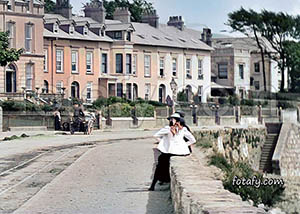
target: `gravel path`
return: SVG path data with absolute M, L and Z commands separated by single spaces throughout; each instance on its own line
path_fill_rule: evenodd
M 157 188 L 156 192 L 148 192 L 147 189 L 150 184 L 154 157 L 152 148 L 154 147 L 152 139 L 147 140 L 119 141 L 104 143 L 93 148 L 88 151 L 73 164 L 54 179 L 51 183 L 47 185 L 37 194 L 14 213 L 19 214 L 35 214 L 39 213 L 46 214 L 80 214 L 123 214 L 144 214 L 169 214 L 173 213 L 170 195 L 169 186 L 165 185 Z

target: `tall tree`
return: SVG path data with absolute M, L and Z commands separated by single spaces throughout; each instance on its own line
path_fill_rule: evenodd
M 291 91 L 294 92 L 300 92 L 300 42 L 292 41 L 288 41 L 283 44 L 285 48 L 286 52 L 286 62 L 289 72 L 291 80 Z
M 232 31 L 236 31 L 240 32 L 249 37 L 253 37 L 253 34 L 255 39 L 255 40 L 260 51 L 262 62 L 263 79 L 264 85 L 264 91 L 266 91 L 267 90 L 266 85 L 266 81 L 265 60 L 265 54 L 267 51 L 263 42 L 259 37 L 259 35 L 261 27 L 261 17 L 258 13 L 251 9 L 249 11 L 244 9 L 242 6 L 239 10 L 233 12 L 228 14 L 229 19 L 227 25 L 228 25 L 234 30 Z
M 7 32 L 0 32 L 0 65 L 4 67 L 8 64 L 16 61 L 20 59 L 19 58 L 23 51 L 23 49 L 19 49 L 17 50 L 14 48 L 9 48 L 9 39 L 8 37 L 9 33 Z
M 113 19 L 113 15 L 116 8 L 119 7 L 127 7 L 129 10 L 131 14 L 131 21 L 136 22 L 141 22 L 143 13 L 147 13 L 150 12 L 154 10 L 153 4 L 144 0 L 134 0 L 131 2 L 128 0 L 114 0 L 110 1 L 106 0 L 103 0 L 103 4 L 107 14 L 106 13 L 106 18 L 109 19 Z M 96 1 L 100 1 L 98 0 L 91 0 L 91 2 Z
M 56 9 L 56 3 L 51 0 L 45 0 L 44 5 L 45 14 L 46 13 L 54 13 Z

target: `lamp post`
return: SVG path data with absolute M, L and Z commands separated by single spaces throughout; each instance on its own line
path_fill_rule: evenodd
M 176 95 L 177 97 L 177 82 L 176 84 L 175 80 L 173 76 L 172 79 L 170 83 L 170 85 L 172 92 L 173 106 L 173 112 L 175 112 L 175 105 L 177 100 Z

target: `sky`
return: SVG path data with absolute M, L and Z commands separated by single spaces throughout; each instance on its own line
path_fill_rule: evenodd
M 278 12 L 280 11 L 288 13 L 294 15 L 300 15 L 300 0 L 148 0 L 148 2 L 152 2 L 160 18 L 160 23 L 167 23 L 169 16 L 177 16 L 181 15 L 184 19 L 187 27 L 194 28 L 200 30 L 204 27 L 208 27 L 211 28 L 213 33 L 221 33 L 229 35 L 231 29 L 227 26 L 225 24 L 228 18 L 228 13 L 238 9 L 242 6 L 247 9 L 251 8 L 257 11 L 264 9 Z M 73 13 L 79 14 L 82 9 L 82 4 L 90 1 L 88 0 L 70 0 L 73 7 Z

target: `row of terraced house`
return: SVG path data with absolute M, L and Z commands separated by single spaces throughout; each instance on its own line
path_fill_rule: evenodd
M 24 48 L 24 52 L 18 61 L 0 69 L 0 94 L 2 98 L 17 96 L 25 91 L 34 91 L 45 94 L 62 94 L 66 97 L 80 98 L 87 102 L 91 102 L 100 97 L 120 96 L 130 99 L 140 98 L 165 102 L 168 95 L 172 97 L 174 93 L 184 90 L 189 94 L 197 96 L 204 104 L 212 94 L 211 91 L 229 90 L 243 97 L 255 82 L 254 90 L 262 90 L 263 86 L 257 87 L 258 81 L 262 83 L 261 79 L 253 81 L 250 77 L 250 70 L 258 69 L 259 60 L 254 67 L 252 60 L 236 61 L 229 57 L 218 61 L 215 54 L 218 47 L 213 44 L 219 44 L 212 36 L 210 29 L 205 29 L 201 32 L 186 27 L 183 19 L 179 16 L 171 16 L 167 24 L 160 24 L 158 15 L 154 12 L 142 16 L 142 23 L 131 22 L 130 17 L 131 15 L 127 8 L 116 8 L 113 20 L 105 19 L 105 10 L 101 2 L 97 4 L 87 4 L 84 9 L 84 16 L 73 15 L 69 0 L 56 0 L 56 13 L 50 14 L 44 14 L 44 2 L 40 0 L 0 0 L 0 30 L 9 32 L 10 48 Z M 271 75 L 276 66 L 269 66 L 268 84 L 276 85 L 274 91 L 278 90 L 279 76 L 276 72 L 276 78 Z M 231 63 L 237 63 L 237 72 L 230 67 Z M 170 83 L 175 81 L 177 86 L 175 92 Z M 238 78 L 248 79 L 241 84 Z M 232 72 L 240 75 L 231 75 Z

